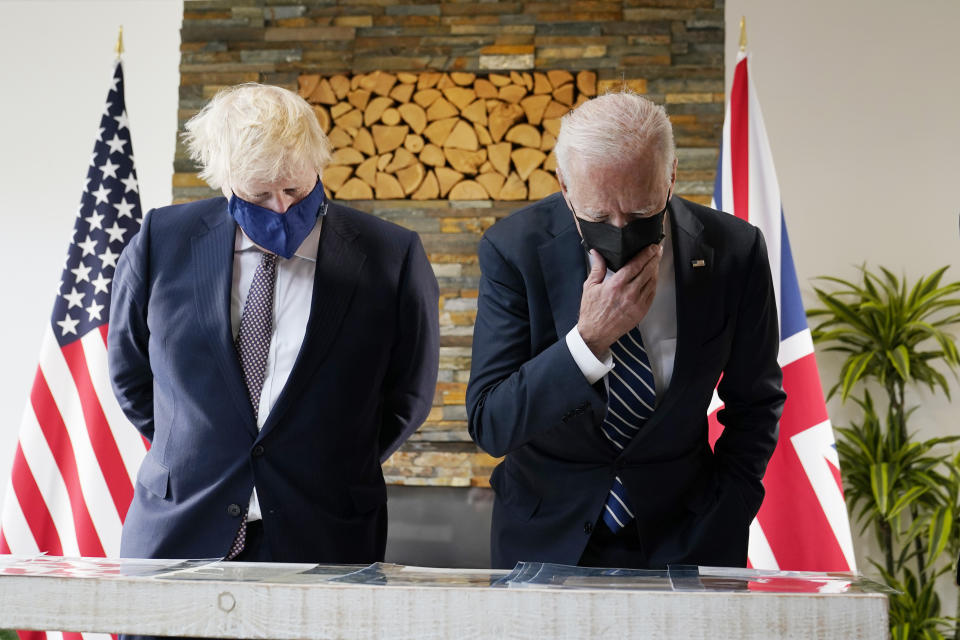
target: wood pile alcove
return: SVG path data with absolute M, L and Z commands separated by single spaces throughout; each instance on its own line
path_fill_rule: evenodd
M 299 93 L 312 104 L 317 118 L 334 147 L 333 160 L 324 172 L 323 181 L 333 198 L 344 200 L 397 199 L 430 200 L 537 200 L 560 189 L 555 176 L 556 160 L 553 151 L 562 115 L 596 94 L 596 73 L 553 70 L 544 72 L 518 72 L 479 74 L 463 72 L 390 73 L 379 71 L 351 76 L 308 74 L 299 76 Z

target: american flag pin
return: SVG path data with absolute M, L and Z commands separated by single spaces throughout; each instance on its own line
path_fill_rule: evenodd
M 691 266 L 694 268 L 698 268 L 706 266 L 706 264 L 705 260 L 701 259 L 691 260 Z

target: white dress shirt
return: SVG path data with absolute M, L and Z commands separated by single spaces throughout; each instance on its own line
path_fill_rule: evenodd
M 664 238 L 662 242 L 663 251 L 660 262 L 656 293 L 652 304 L 639 326 L 654 378 L 657 403 L 659 403 L 668 388 L 672 378 L 677 342 L 676 284 L 669 214 L 664 219 Z M 566 343 L 577 365 L 591 385 L 605 377 L 615 366 L 609 349 L 602 359 L 598 359 L 587 346 L 575 325 L 566 336 Z M 614 273 L 608 269 L 606 278 Z
M 317 256 L 323 216 L 319 216 L 314 227 L 289 260 L 278 256 L 273 306 L 273 327 L 260 399 L 257 423 L 258 429 L 262 427 L 281 393 L 296 361 L 304 339 L 312 301 Z M 239 329 L 242 312 L 262 251 L 242 231 L 238 226 L 236 230 L 231 295 L 231 315 L 232 335 L 236 338 Z M 255 487 L 249 503 L 247 521 L 260 520 L 261 515 Z

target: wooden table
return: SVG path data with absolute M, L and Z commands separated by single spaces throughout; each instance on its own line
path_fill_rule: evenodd
M 510 585 L 504 586 L 505 571 L 418 568 L 392 564 L 363 567 L 192 561 L 41 558 L 20 559 L 0 555 L 0 628 L 233 638 L 465 639 L 480 638 L 726 638 L 767 640 L 779 638 L 856 640 L 887 638 L 887 597 L 880 587 L 850 574 L 783 573 L 704 568 L 621 577 L 555 576 L 555 567 L 528 565 L 525 580 L 514 572 Z

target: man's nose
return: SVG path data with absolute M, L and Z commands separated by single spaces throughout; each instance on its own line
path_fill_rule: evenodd
M 285 193 L 281 193 L 273 197 L 270 209 L 277 213 L 284 214 L 296 201 L 294 197 Z
M 607 222 L 613 226 L 620 228 L 624 227 L 630 221 L 628 216 L 626 214 L 618 213 L 612 213 L 608 218 Z

